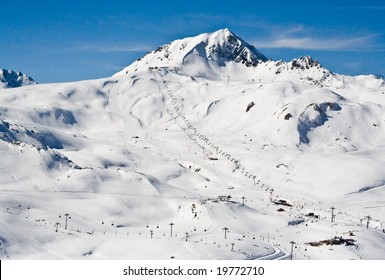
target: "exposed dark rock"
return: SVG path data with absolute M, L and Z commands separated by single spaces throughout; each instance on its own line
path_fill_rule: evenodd
M 247 107 L 246 110 L 247 113 L 255 104 L 254 102 L 250 102 Z
M 289 114 L 286 114 L 284 118 L 286 120 L 290 120 L 288 119 L 292 118 L 292 114 L 288 113 Z

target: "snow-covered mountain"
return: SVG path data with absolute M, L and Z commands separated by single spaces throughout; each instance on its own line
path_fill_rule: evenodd
M 227 29 L 223 29 L 216 32 L 202 34 L 195 37 L 177 40 L 162 46 L 144 56 L 120 72 L 123 73 L 157 67 L 174 67 L 178 68 L 182 67 L 197 75 L 209 75 L 213 72 L 217 72 L 220 68 L 229 64 L 243 64 L 247 66 L 257 66 L 259 63 L 267 61 L 267 58 L 254 47 L 237 36 Z
M 0 185 L 0 201 L 4 208 L 0 212 L 0 258 L 154 259 L 285 259 L 290 252 L 290 241 L 296 241 L 295 259 L 385 259 L 384 213 L 385 151 L 385 80 L 372 75 L 351 77 L 333 73 L 307 55 L 289 62 L 268 60 L 263 54 L 227 29 L 175 41 L 147 54 L 112 77 L 74 83 L 46 84 L 0 91 L 0 151 L 2 155 Z M 335 208 L 335 221 L 331 222 L 331 207 Z M 370 215 L 368 229 L 365 222 Z
M 18 71 L 8 70 L 4 69 L 0 69 L 0 89 L 3 88 L 11 88 L 29 85 L 36 84 L 36 82 L 30 77 Z

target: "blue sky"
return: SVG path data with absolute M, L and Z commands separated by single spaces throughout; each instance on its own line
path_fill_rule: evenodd
M 355 1 L 308 1 L 295 0 L 287 1 L 161 1 L 127 1 L 121 0 L 95 1 L 25 1 L 18 1 L 6 1 L 0 4 L 0 68 L 18 70 L 31 76 L 39 83 L 73 81 L 111 76 L 147 52 L 161 45 L 177 39 L 217 30 L 226 27 L 253 45 L 269 58 L 276 60 L 282 59 L 288 61 L 303 55 L 309 55 L 334 72 L 352 75 L 376 73 L 385 76 L 385 2 L 377 0 Z

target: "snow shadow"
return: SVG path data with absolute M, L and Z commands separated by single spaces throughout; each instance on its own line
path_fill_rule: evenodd
M 298 118 L 298 122 L 297 129 L 299 134 L 299 138 L 300 144 L 303 143 L 307 144 L 311 142 L 308 137 L 308 133 L 313 129 L 323 125 L 329 120 L 330 116 L 326 115 L 328 110 L 335 111 L 339 111 L 342 109 L 340 105 L 336 103 L 332 102 L 323 102 L 325 103 L 317 104 L 313 103 L 308 105 Z

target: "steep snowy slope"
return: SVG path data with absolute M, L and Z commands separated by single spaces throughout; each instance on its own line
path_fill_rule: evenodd
M 28 85 L 36 84 L 36 82 L 30 77 L 18 71 L 7 70 L 5 69 L 0 69 L 0 89 L 5 88 L 11 88 L 23 86 Z
M 384 80 L 373 76 L 350 77 L 333 73 L 308 56 L 288 62 L 267 60 L 260 52 L 225 28 L 213 33 L 175 41 L 150 53 L 110 78 L 73 83 L 38 85 L 0 91 L 0 152 L 2 156 L 0 183 L 0 258 L 35 259 L 61 258 L 84 259 L 267 259 L 288 258 L 291 240 L 297 243 L 294 259 L 385 259 L 384 213 L 385 201 L 385 151 Z M 335 207 L 336 220 L 331 223 L 331 206 Z M 367 215 L 371 217 L 368 229 L 365 222 Z M 321 245 L 328 240 L 335 245 Z

